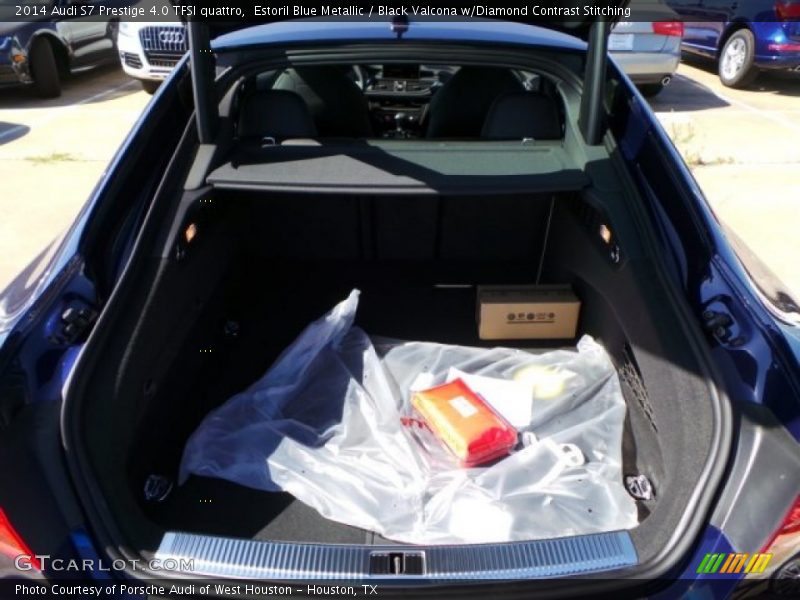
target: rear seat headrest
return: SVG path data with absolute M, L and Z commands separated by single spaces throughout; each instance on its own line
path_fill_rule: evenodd
M 559 139 L 563 136 L 558 108 L 555 100 L 551 97 L 537 92 L 528 91 L 506 93 L 495 100 L 489 110 L 480 137 L 488 139 L 517 139 L 530 138 L 542 140 Z
M 302 98 L 296 93 L 285 90 L 259 90 L 251 93 L 243 98 L 238 120 L 238 134 L 239 138 L 252 137 L 272 137 L 277 139 L 314 137 L 318 134 L 311 114 Z

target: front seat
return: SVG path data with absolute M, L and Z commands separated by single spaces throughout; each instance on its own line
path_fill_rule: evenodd
M 429 118 L 426 136 L 430 138 L 447 138 L 478 137 L 490 107 L 497 97 L 509 92 L 524 91 L 523 85 L 510 70 L 502 68 L 465 66 L 459 70 L 440 88 L 431 101 L 429 109 Z
M 497 98 L 493 103 L 490 108 L 481 132 L 481 137 L 485 139 L 502 140 L 509 140 L 529 138 L 536 140 L 553 140 L 562 138 L 562 128 L 560 115 L 556 101 L 553 97 L 537 92 L 530 91 L 507 93 Z
M 312 114 L 320 137 L 370 137 L 373 133 L 370 121 L 367 101 L 357 84 L 351 80 L 341 68 L 330 66 L 309 66 L 287 69 L 277 79 L 272 89 L 292 91 L 302 97 Z
M 290 138 L 312 138 L 317 136 L 317 132 L 312 116 L 302 98 L 293 92 L 282 90 L 259 90 L 248 94 L 242 99 L 237 126 L 237 136 L 241 139 L 270 137 L 277 141 Z

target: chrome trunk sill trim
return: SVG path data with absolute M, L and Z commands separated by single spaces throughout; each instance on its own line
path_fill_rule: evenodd
M 184 573 L 211 577 L 262 580 L 421 580 L 425 581 L 470 580 L 521 580 L 586 574 L 636 565 L 639 561 L 628 531 L 613 532 L 535 541 L 472 545 L 422 546 L 395 545 L 389 546 L 318 544 L 260 541 L 217 537 L 177 532 L 166 532 L 154 557 L 163 562 L 172 559 L 184 565 L 193 559 L 193 569 Z M 370 556 L 404 552 L 423 554 L 424 570 L 422 575 L 376 575 L 370 573 Z

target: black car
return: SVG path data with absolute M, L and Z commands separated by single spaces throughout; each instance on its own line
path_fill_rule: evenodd
M 40 97 L 47 98 L 60 96 L 62 78 L 74 71 L 116 61 L 116 21 L 100 21 L 78 18 L 66 18 L 62 20 L 49 21 L 45 20 L 29 22 L 0 22 L 0 87 L 11 85 L 31 85 Z M 0 8 L 9 9 L 13 7 L 12 0 L 0 0 Z M 56 0 L 55 6 L 72 4 L 72 0 Z M 51 15 L 49 11 L 41 15 L 44 20 Z

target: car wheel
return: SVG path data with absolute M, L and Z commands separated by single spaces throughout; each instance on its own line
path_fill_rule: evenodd
M 736 88 L 744 88 L 751 84 L 759 74 L 758 68 L 754 64 L 754 54 L 755 42 L 753 33 L 748 29 L 741 29 L 732 34 L 726 42 L 720 54 L 718 65 L 718 71 L 720 79 L 725 86 Z
M 642 84 L 638 86 L 639 89 L 643 96 L 650 98 L 654 97 L 660 93 L 665 87 L 660 83 L 655 83 L 651 84 Z
M 159 87 L 161 83 L 160 81 L 146 80 L 141 80 L 141 85 L 144 91 L 152 96 L 156 92 Z
M 44 40 L 40 40 L 34 43 L 30 53 L 30 64 L 36 92 L 41 98 L 51 98 L 61 96 L 61 83 L 56 60 L 51 44 Z

